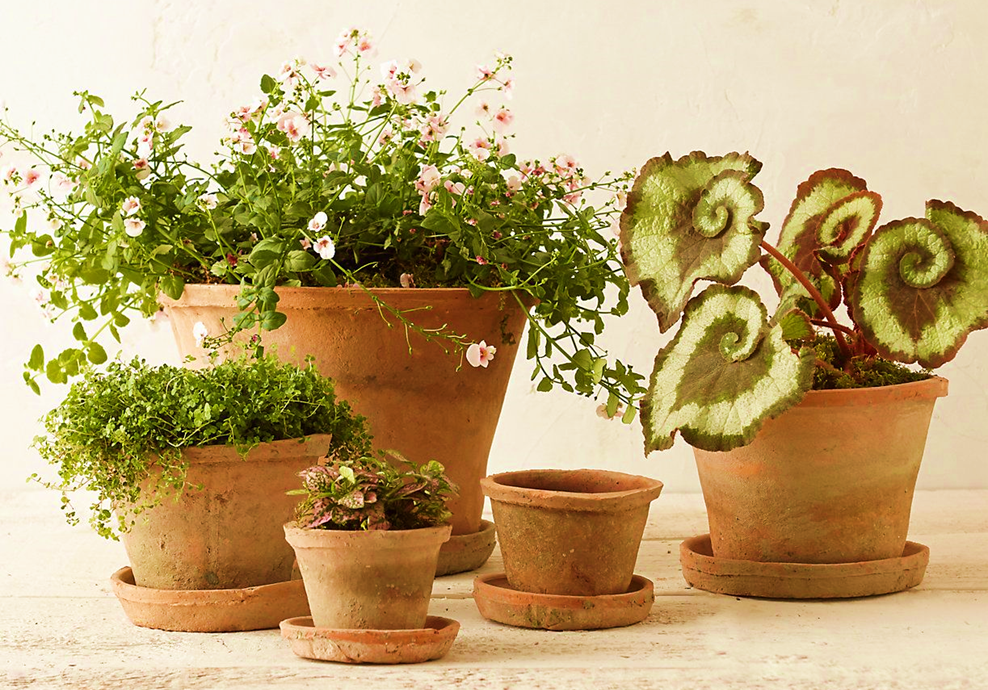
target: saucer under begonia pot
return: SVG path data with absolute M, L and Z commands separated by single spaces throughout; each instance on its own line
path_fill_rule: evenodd
M 300 657 L 318 660 L 357 664 L 395 664 L 418 663 L 438 659 L 446 655 L 454 642 L 460 626 L 456 620 L 433 616 L 426 618 L 426 627 L 418 629 L 388 630 L 340 629 L 318 628 L 313 625 L 312 618 L 307 616 L 283 620 L 280 625 L 282 637 L 288 640 L 293 652 Z
M 718 558 L 713 555 L 709 533 L 684 540 L 679 551 L 684 578 L 693 587 L 714 593 L 765 598 L 800 599 L 819 599 L 862 597 L 902 591 L 918 585 L 922 581 L 929 558 L 929 549 L 925 545 L 907 541 L 901 557 L 849 563 L 828 563 L 824 564 L 764 562 Z
M 620 594 L 582 596 L 541 594 L 516 590 L 510 586 L 504 572 L 477 576 L 474 582 L 474 600 L 481 614 L 487 619 L 513 626 L 550 630 L 592 630 L 628 626 L 642 621 L 648 616 L 654 601 L 653 582 L 643 577 L 634 574 L 627 592 Z

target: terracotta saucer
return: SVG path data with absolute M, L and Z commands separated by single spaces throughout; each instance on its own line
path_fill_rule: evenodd
M 709 533 L 682 541 L 680 552 L 680 559 L 685 580 L 694 587 L 715 593 L 766 598 L 797 599 L 822 599 L 859 597 L 897 592 L 916 586 L 922 581 L 929 558 L 929 547 L 907 540 L 902 557 L 863 562 L 831 564 L 777 563 L 724 559 L 713 557 Z
M 310 616 L 286 619 L 280 623 L 281 635 L 289 642 L 293 652 L 300 657 L 318 660 L 357 664 L 363 663 L 388 664 L 418 663 L 441 658 L 447 654 L 453 643 L 461 625 L 455 620 L 433 616 L 427 617 L 425 628 L 404 630 L 371 630 L 315 628 Z
M 588 630 L 627 626 L 643 621 L 648 615 L 654 601 L 653 582 L 638 575 L 633 576 L 629 590 L 626 594 L 589 596 L 549 595 L 521 591 L 511 588 L 503 572 L 478 576 L 474 582 L 473 598 L 480 612 L 487 619 L 514 626 L 550 630 Z
M 476 533 L 461 535 L 452 535 L 449 540 L 442 545 L 436 572 L 437 577 L 476 570 L 485 564 L 493 552 L 496 543 L 494 522 L 482 520 L 480 529 Z
M 111 576 L 112 589 L 121 603 L 128 618 L 137 626 L 173 631 L 192 632 L 220 632 L 243 631 L 276 628 L 286 614 L 308 615 L 309 608 L 302 580 L 296 580 L 239 589 L 199 590 L 171 590 L 137 587 L 131 567 L 123 567 Z

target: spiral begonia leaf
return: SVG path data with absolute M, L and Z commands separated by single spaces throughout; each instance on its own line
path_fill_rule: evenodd
M 820 291 L 833 309 L 840 303 L 842 277 L 846 272 L 846 264 L 854 251 L 866 241 L 877 223 L 882 205 L 881 196 L 867 190 L 865 181 L 842 169 L 829 169 L 816 172 L 798 186 L 797 193 L 781 231 L 777 249 L 795 264 Z M 811 310 L 815 310 L 804 287 L 776 259 L 766 256 L 760 261 L 772 277 L 783 304 L 798 304 Z
M 762 165 L 747 154 L 734 153 L 721 157 L 707 157 L 703 152 L 694 152 L 675 161 L 669 154 L 649 160 L 638 175 L 621 218 L 622 254 L 631 283 L 640 285 L 643 294 L 657 316 L 660 330 L 664 332 L 676 323 L 691 295 L 695 281 L 702 279 L 729 284 L 737 282 L 746 269 L 758 260 L 760 242 L 769 225 L 753 219 L 763 208 L 763 194 L 749 182 Z
M 646 453 L 672 447 L 677 430 L 691 446 L 711 451 L 725 451 L 750 443 L 765 420 L 780 414 L 800 401 L 812 385 L 814 355 L 812 349 L 804 348 L 796 353 L 784 339 L 783 326 L 767 324 L 767 310 L 755 292 L 743 286 L 713 285 L 687 303 L 680 329 L 672 342 L 658 352 L 648 391 L 640 404 Z
M 886 224 L 875 232 L 859 257 L 855 257 L 855 273 L 849 277 L 849 303 L 852 317 L 881 356 L 908 363 L 917 362 L 926 368 L 935 368 L 952 359 L 971 331 L 988 327 L 988 223 L 975 213 L 961 210 L 952 203 L 934 200 L 927 202 L 925 219 L 908 218 Z

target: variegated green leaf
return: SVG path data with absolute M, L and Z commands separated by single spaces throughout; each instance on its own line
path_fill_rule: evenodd
M 928 201 L 925 219 L 908 218 L 886 224 L 876 231 L 855 263 L 857 271 L 849 282 L 849 301 L 852 317 L 881 356 L 904 362 L 919 362 L 923 367 L 934 368 L 952 359 L 971 331 L 988 327 L 988 223 L 975 213 L 961 210 L 949 202 Z
M 631 281 L 640 285 L 643 294 L 657 316 L 661 331 L 666 331 L 678 320 L 697 280 L 704 279 L 733 285 L 758 258 L 760 241 L 768 226 L 753 217 L 763 209 L 763 194 L 749 182 L 762 165 L 745 153 L 709 158 L 701 152 L 695 152 L 676 161 L 669 154 L 647 161 L 636 180 L 621 218 L 622 255 Z
M 798 187 L 796 197 L 783 224 L 777 248 L 807 276 L 834 309 L 840 302 L 841 279 L 846 271 L 845 264 L 853 253 L 868 237 L 877 223 L 882 205 L 880 195 L 867 191 L 865 181 L 842 169 L 828 169 L 816 172 Z M 805 289 L 776 259 L 766 256 L 760 261 L 771 275 L 784 305 L 797 304 L 816 312 Z
M 766 419 L 776 416 L 800 401 L 812 384 L 814 354 L 808 347 L 795 354 L 785 340 L 782 326 L 767 324 L 767 311 L 755 292 L 746 287 L 713 285 L 688 302 L 679 331 L 671 343 L 658 352 L 649 388 L 640 406 L 646 453 L 671 447 L 677 430 L 691 446 L 712 451 L 726 451 L 749 443 Z

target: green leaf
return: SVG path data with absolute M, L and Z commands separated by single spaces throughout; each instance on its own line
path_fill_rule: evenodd
M 881 196 L 868 190 L 865 181 L 846 170 L 833 168 L 815 172 L 798 186 L 796 195 L 781 231 L 777 249 L 800 269 L 820 291 L 833 309 L 840 303 L 841 279 L 846 272 L 846 264 L 854 251 L 866 241 L 877 223 L 882 207 Z M 767 255 L 761 258 L 761 264 L 771 275 L 783 305 L 797 304 L 811 314 L 816 314 L 817 308 L 802 285 L 775 259 Z
M 79 316 L 85 320 L 93 320 L 99 317 L 95 308 L 87 302 L 79 303 Z
M 73 337 L 77 340 L 82 341 L 86 341 L 88 338 L 82 323 L 76 322 L 74 326 L 72 331 Z
M 265 73 L 260 80 L 260 89 L 264 94 L 271 95 L 277 90 L 277 83 L 275 79 Z
M 263 330 L 275 330 L 283 325 L 287 321 L 287 317 L 284 313 L 271 311 L 267 311 L 262 313 L 260 317 L 260 325 Z
M 876 230 L 855 265 L 855 272 L 848 277 L 851 316 L 881 356 L 906 363 L 917 362 L 926 368 L 935 368 L 952 359 L 971 331 L 988 327 L 988 223 L 975 213 L 961 210 L 950 202 L 932 200 L 926 203 L 926 219 L 909 218 L 889 223 Z
M 603 376 L 605 365 L 606 367 L 606 358 L 598 358 L 593 362 L 592 377 L 594 385 L 599 384 Z
M 783 338 L 781 327 L 766 324 L 767 311 L 755 292 L 743 286 L 729 287 L 714 284 L 688 302 L 678 334 L 658 353 L 648 390 L 641 404 L 646 453 L 671 447 L 677 430 L 691 446 L 711 451 L 724 451 L 750 443 L 766 419 L 776 416 L 800 401 L 812 384 L 814 354 L 812 348 L 804 348 L 795 354 Z
M 621 217 L 622 254 L 631 283 L 640 285 L 643 294 L 657 316 L 660 330 L 665 332 L 677 321 L 692 292 L 694 283 L 702 279 L 732 284 L 760 257 L 759 244 L 768 226 L 754 218 L 763 208 L 762 192 L 750 182 L 762 165 L 746 153 L 709 158 L 699 151 L 675 161 L 668 154 L 649 160 L 642 169 L 628 198 L 628 205 Z
M 94 341 L 87 344 L 87 356 L 90 362 L 96 365 L 104 364 L 107 360 L 107 354 L 102 346 L 97 342 Z
M 629 406 L 625 411 L 622 417 L 622 423 L 627 424 L 631 424 L 639 413 L 639 410 L 633 406 Z
M 553 387 L 553 383 L 551 379 L 547 377 L 544 377 L 537 386 L 537 391 L 542 392 L 547 392 L 551 391 Z
M 785 313 L 782 317 L 778 319 L 778 323 L 781 330 L 783 339 L 788 341 L 793 340 L 805 340 L 814 337 L 814 330 L 808 316 L 802 311 L 793 309 Z
M 34 371 L 43 371 L 45 362 L 43 347 L 39 344 L 36 344 L 32 350 L 27 366 Z
M 308 252 L 300 250 L 293 250 L 288 253 L 286 264 L 286 268 L 290 271 L 296 272 L 309 270 L 315 265 L 316 261 L 315 256 Z
M 267 267 L 280 258 L 284 250 L 284 245 L 283 241 L 273 238 L 269 238 L 260 241 L 257 245 L 255 245 L 248 258 L 249 262 L 256 268 L 261 269 Z
M 159 285 L 162 292 L 172 299 L 176 300 L 180 299 L 184 291 L 184 281 L 181 277 L 174 275 L 166 275 L 161 278 Z

